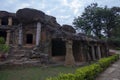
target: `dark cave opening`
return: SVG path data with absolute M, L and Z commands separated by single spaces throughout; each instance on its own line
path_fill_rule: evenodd
M 52 42 L 52 56 L 65 56 L 66 52 L 66 50 L 65 41 L 63 41 L 60 39 L 53 39 Z

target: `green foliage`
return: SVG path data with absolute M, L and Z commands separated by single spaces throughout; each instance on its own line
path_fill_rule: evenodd
M 70 73 L 66 74 L 61 74 L 63 73 L 59 74 L 59 76 L 53 78 L 49 78 L 46 80 L 78 80 L 74 78 L 76 78 L 76 76 L 75 75 Z
M 52 78 L 48 78 L 47 80 L 93 80 L 101 71 L 102 70 L 99 64 L 91 64 L 91 65 L 77 69 L 75 73 L 76 74 L 69 74 L 71 73 L 65 74 L 61 74 L 56 77 Z
M 103 69 L 106 69 L 110 64 L 119 59 L 119 55 L 117 54 L 112 56 L 111 56 L 107 58 L 103 58 L 98 61 L 98 62 Z
M 2 37 L 0 37 L 0 44 L 4 44 L 5 43 L 5 39 Z
M 9 46 L 5 44 L 5 39 L 2 37 L 0 37 L 0 51 L 1 51 L 5 53 L 9 51 Z
M 101 59 L 98 61 L 101 66 L 104 70 L 106 68 L 110 65 L 111 61 L 111 58 L 104 58 L 102 59 Z
M 114 49 L 119 50 L 120 50 L 120 47 L 117 47 Z
M 0 51 L 4 52 L 4 53 L 8 52 L 10 47 L 9 46 L 4 44 L 0 44 Z
M 79 28 L 80 28 L 82 32 L 88 35 L 94 35 L 99 38 L 101 39 L 105 37 L 105 38 L 109 38 L 113 36 L 111 35 L 115 35 L 115 37 L 119 37 L 118 33 L 119 35 L 120 33 L 119 34 L 120 28 L 120 7 L 118 7 L 108 8 L 107 6 L 103 7 L 99 7 L 97 3 L 92 3 L 91 5 L 87 6 L 84 10 L 84 11 L 81 16 L 78 16 L 78 17 L 74 19 L 73 23 L 74 27 Z
M 103 58 L 98 61 L 98 63 L 96 63 L 83 67 L 80 68 L 76 70 L 77 71 L 73 74 L 70 73 L 66 74 L 61 74 L 63 73 L 60 74 L 56 77 L 52 77 L 45 79 L 48 80 L 94 80 L 97 75 L 102 71 L 105 69 L 112 63 L 119 59 L 119 55 L 115 55 L 105 58 Z
M 85 78 L 82 80 L 86 80 L 84 79 L 89 80 L 93 80 L 97 75 L 97 74 L 101 72 L 101 68 L 99 64 L 91 64 L 91 65 L 83 67 L 84 68 L 80 68 L 76 70 L 76 74 L 82 74 L 82 78 L 83 77 Z
M 112 37 L 107 39 L 109 45 L 114 49 L 116 49 L 117 47 L 117 50 L 119 46 L 120 48 L 120 36 L 118 35 L 114 36 L 112 36 Z M 116 32 L 117 32 L 117 31 L 116 30 Z M 119 50 L 120 50 L 120 49 L 119 48 Z

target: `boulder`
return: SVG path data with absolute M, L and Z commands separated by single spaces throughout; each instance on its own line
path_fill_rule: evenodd
M 45 17 L 45 13 L 41 11 L 34 9 L 29 8 L 25 8 L 23 9 L 19 9 L 16 13 L 16 17 L 18 18 L 19 22 L 24 23 L 29 23 L 37 21 L 44 22 Z
M 67 32 L 74 33 L 76 33 L 75 29 L 71 26 L 69 25 L 68 25 L 64 25 L 60 28 L 63 28 L 61 29 Z
M 45 19 L 46 24 L 48 24 L 52 27 L 56 28 L 60 28 L 60 24 L 58 24 L 55 17 L 48 15 L 47 16 L 46 14 Z

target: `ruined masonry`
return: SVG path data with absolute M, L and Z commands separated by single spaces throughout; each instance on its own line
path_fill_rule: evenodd
M 72 26 L 68 25 L 64 25 L 62 26 L 58 24 L 55 17 L 48 15 L 41 11 L 33 9 L 27 8 L 23 8 L 25 9 L 19 9 L 16 13 L 12 13 L 5 11 L 0 11 L 0 37 L 4 37 L 6 44 L 10 46 L 9 57 L 8 55 L 9 63 L 12 64 L 23 64 L 32 63 L 32 64 L 36 63 L 38 64 L 49 63 L 54 62 L 52 63 L 57 63 L 61 62 L 66 65 L 74 65 L 78 63 L 87 62 L 97 60 L 103 57 L 104 57 L 108 56 L 108 52 L 107 43 L 92 36 L 87 36 L 84 34 L 80 33 L 76 33 L 75 29 Z

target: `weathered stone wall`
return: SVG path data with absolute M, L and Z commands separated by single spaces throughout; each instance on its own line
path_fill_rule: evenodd
M 61 56 L 54 57 L 55 60 L 58 60 L 65 61 L 65 65 L 74 65 L 76 61 L 77 62 L 88 62 L 92 60 L 96 60 L 101 58 L 104 57 L 108 56 L 108 50 L 106 42 L 102 42 L 98 39 L 92 36 L 88 36 L 84 34 L 79 33 L 77 34 L 75 30 L 72 26 L 68 25 L 64 25 L 62 26 L 58 23 L 57 22 L 55 17 L 48 15 L 41 11 L 33 9 L 26 8 L 18 10 L 16 13 L 11 13 L 4 11 L 0 11 L 0 28 L 1 28 L 6 31 L 7 31 L 6 44 L 10 45 L 13 47 L 13 53 L 21 53 L 22 51 L 25 58 L 26 54 L 28 57 L 28 54 L 33 55 L 37 54 L 36 56 L 37 58 L 39 54 L 39 58 L 44 55 L 48 55 L 51 59 L 53 58 L 52 53 L 52 40 L 55 39 L 61 39 L 61 40 L 66 42 L 66 55 L 61 57 Z M 26 43 L 27 39 L 27 34 L 32 34 L 33 36 L 33 38 L 32 43 Z M 17 51 L 15 52 L 14 51 L 15 49 Z M 5 26 L 7 27 L 3 27 L 3 25 Z M 57 46 L 59 46 L 58 44 Z
M 23 26 L 23 46 L 28 44 L 26 43 L 27 37 L 26 38 L 27 34 L 32 34 L 33 36 L 33 41 L 31 45 L 35 45 L 36 41 L 36 27 L 35 23 L 31 24 L 30 24 Z

